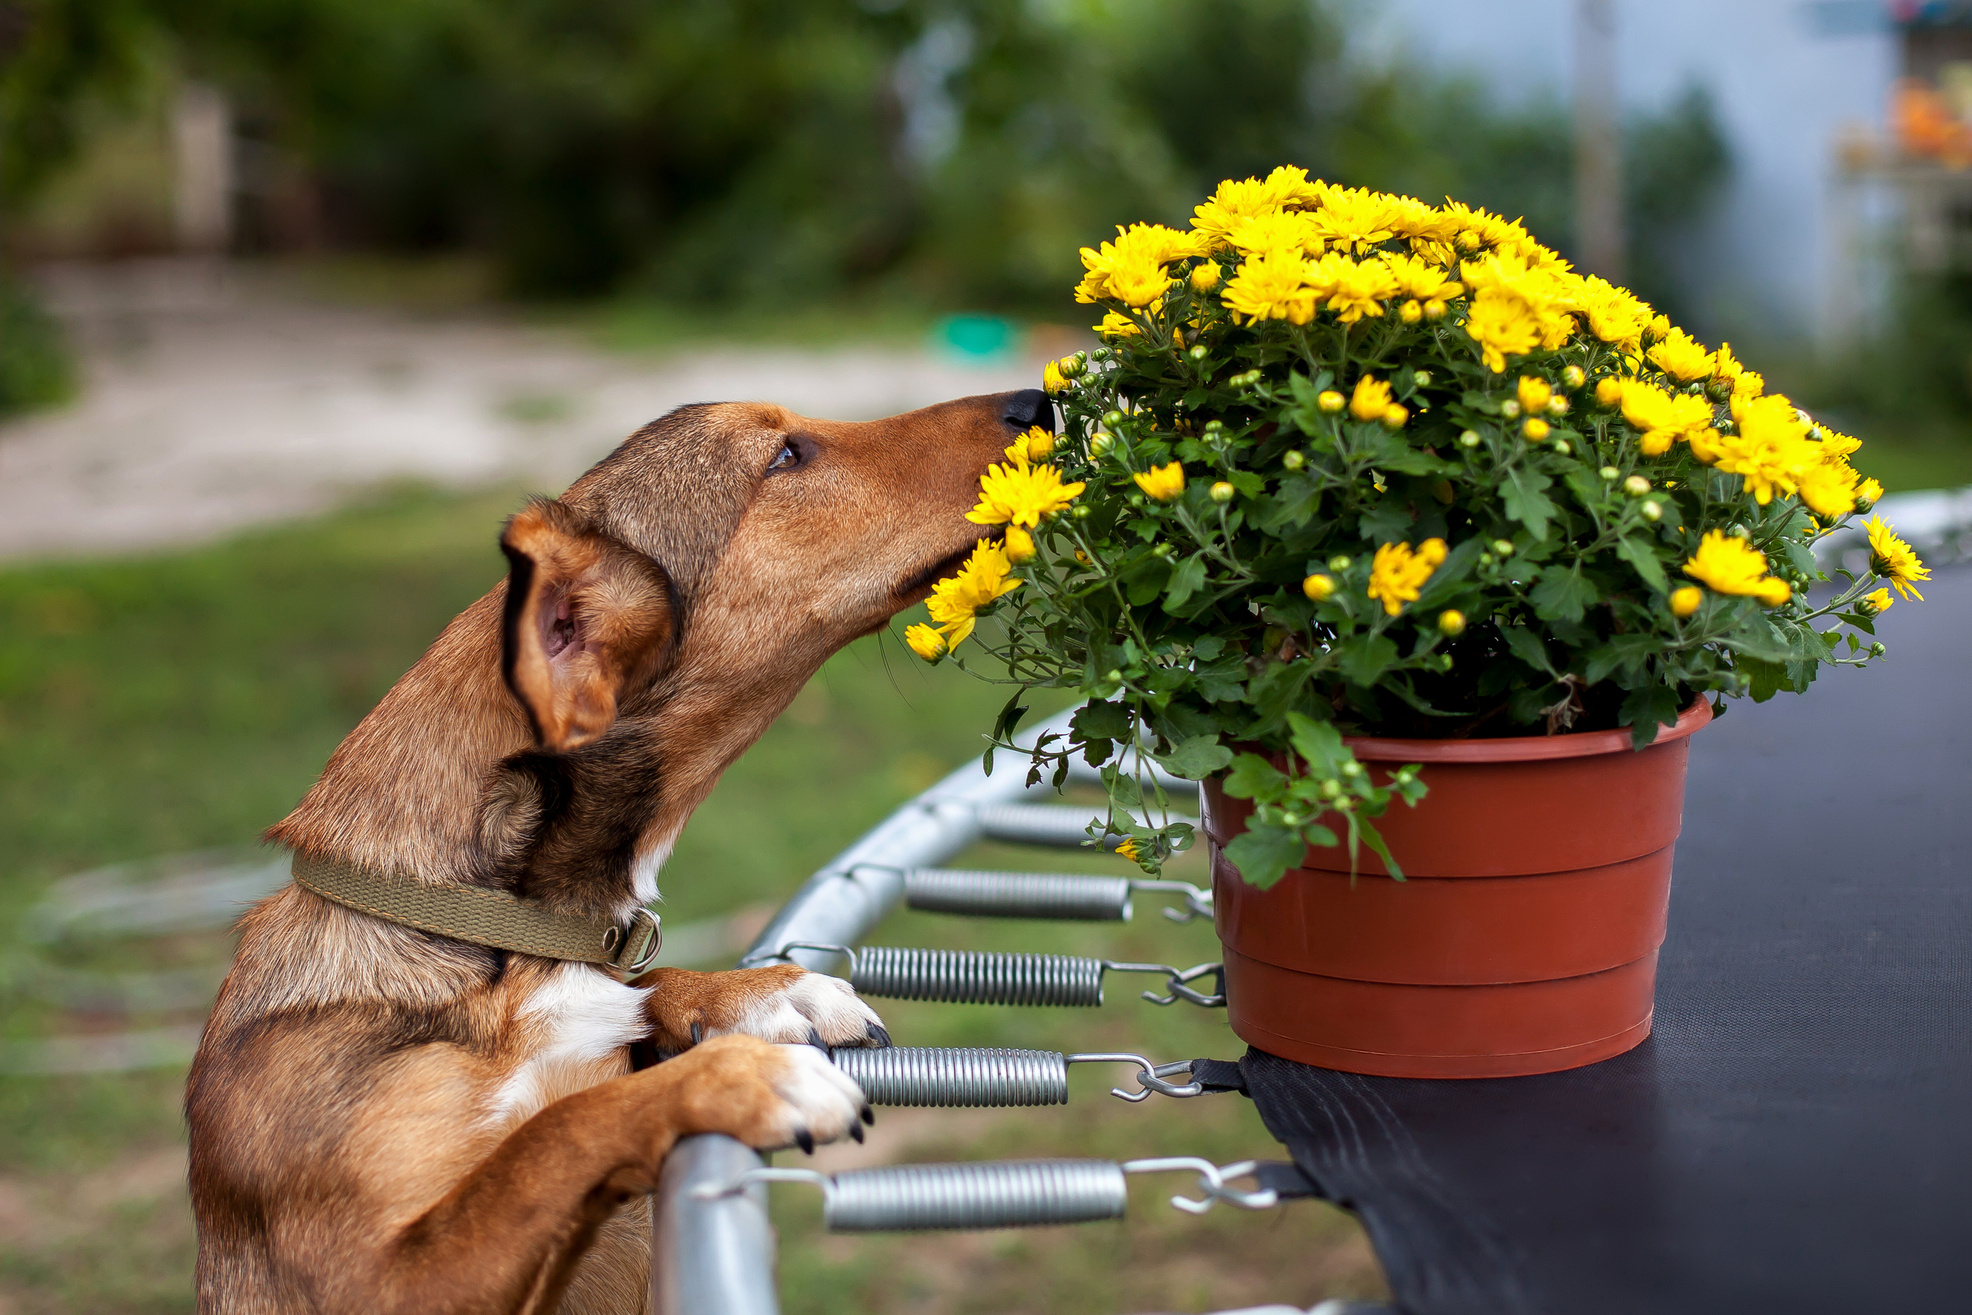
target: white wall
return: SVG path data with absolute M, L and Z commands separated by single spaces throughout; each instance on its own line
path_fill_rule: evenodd
M 1822 315 L 1835 243 L 1829 197 L 1832 143 L 1841 125 L 1860 123 L 1880 129 L 1897 60 L 1895 35 L 1875 17 L 1882 7 L 1867 0 L 1816 3 L 1799 0 L 1617 0 L 1620 96 L 1630 108 L 1660 108 L 1693 80 L 1709 89 L 1734 158 L 1733 174 L 1715 224 L 1693 251 L 1694 303 L 1703 307 L 1707 330 L 1731 336 L 1809 339 Z M 1572 44 L 1573 0 L 1374 0 L 1361 10 L 1370 21 L 1369 46 L 1477 74 L 1507 100 L 1541 91 L 1567 98 Z

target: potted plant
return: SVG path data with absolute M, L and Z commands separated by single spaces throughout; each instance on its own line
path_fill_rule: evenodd
M 1195 838 L 1139 763 L 1201 781 L 1233 1030 L 1261 1049 L 1329 1067 L 1403 1076 L 1486 1076 L 1551 1071 L 1621 1053 L 1646 1037 L 1690 735 L 1724 710 L 1723 697 L 1804 691 L 1823 666 L 1862 665 L 1879 654 L 1874 619 L 1928 575 L 1908 546 L 1873 519 L 1869 572 L 1824 574 L 1813 546 L 1882 496 L 1849 462 L 1858 442 L 1812 420 L 1721 347 L 1709 351 L 1624 289 L 1576 272 L 1517 224 L 1479 210 L 1326 185 L 1285 167 L 1265 178 L 1223 182 L 1183 231 L 1141 223 L 1088 250 L 1077 300 L 1101 308 L 1101 349 L 1049 364 L 1044 379 L 1064 418 L 1058 437 L 1035 429 L 985 476 L 974 518 L 989 534 L 906 637 L 924 658 L 942 660 L 971 635 L 1017 687 L 992 734 L 1004 746 L 1030 687 L 1069 688 L 1086 697 L 1068 732 L 1033 749 L 1032 777 L 1063 780 L 1071 754 L 1102 767 L 1112 808 L 1092 830 L 1151 873 Z

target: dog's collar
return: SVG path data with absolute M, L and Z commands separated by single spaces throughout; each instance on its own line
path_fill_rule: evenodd
M 382 919 L 462 941 L 552 959 L 593 963 L 627 979 L 650 969 L 662 943 L 660 920 L 646 908 L 636 909 L 627 925 L 552 911 L 502 891 L 455 884 L 431 884 L 342 861 L 296 853 L 291 870 L 296 883 L 322 897 Z

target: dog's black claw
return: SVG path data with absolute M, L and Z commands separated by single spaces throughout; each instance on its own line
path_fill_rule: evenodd
M 806 1043 L 820 1050 L 827 1055 L 830 1049 L 817 1029 L 810 1027 Z
M 703 1039 L 703 1027 L 700 1022 L 694 1021 L 690 1027 L 690 1035 L 692 1044 L 697 1046 Z
M 863 1127 L 860 1123 L 850 1125 L 848 1130 L 851 1137 L 859 1144 L 864 1143 L 865 1139 L 865 1135 Z
M 870 1022 L 866 1024 L 866 1036 L 879 1048 L 890 1048 L 893 1044 L 891 1036 L 880 1023 Z
M 860 1116 L 863 1123 L 874 1126 L 875 1118 L 871 1105 L 865 1104 L 860 1111 Z
M 815 1148 L 815 1142 L 812 1134 L 807 1128 L 797 1129 L 794 1135 L 795 1144 L 805 1153 L 812 1155 Z

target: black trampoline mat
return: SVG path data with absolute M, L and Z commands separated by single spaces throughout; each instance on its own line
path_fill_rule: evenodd
M 1350 1076 L 1251 1052 L 1240 1066 L 1262 1116 L 1324 1194 L 1361 1212 L 1401 1307 L 1421 1315 L 1462 1312 L 1616 1315 L 1622 1312 L 1972 1312 L 1972 783 L 1972 570 L 1942 571 L 1921 601 L 1899 602 L 1878 626 L 1891 654 L 1868 670 L 1827 670 L 1806 695 L 1733 703 L 1727 716 L 1695 736 L 1651 1038 L 1631 1054 L 1568 1073 L 1511 1079 L 1428 1081 Z

